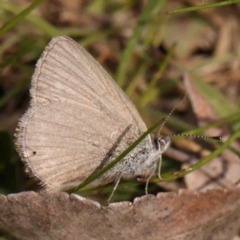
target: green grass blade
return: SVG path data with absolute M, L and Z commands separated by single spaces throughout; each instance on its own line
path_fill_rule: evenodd
M 120 161 L 131 151 L 149 134 L 155 129 L 157 128 L 162 121 L 162 120 L 158 122 L 150 128 L 144 133 L 135 141 L 122 153 L 114 160 L 106 166 L 99 171 L 93 174 L 89 177 L 82 183 L 77 187 L 67 192 L 71 192 L 69 193 L 75 192 L 92 182 L 98 178 L 115 165 Z
M 239 111 L 239 108 L 231 101 L 209 84 L 206 83 L 195 75 L 195 74 L 191 72 L 190 74 L 191 76 L 191 81 L 200 92 L 203 97 L 207 99 L 207 100 L 219 116 L 223 118 L 235 113 Z
M 159 91 L 156 87 L 157 82 L 162 76 L 170 61 L 174 52 L 175 47 L 176 45 L 174 44 L 169 50 L 166 56 L 162 62 L 160 63 L 158 71 L 155 73 L 148 87 L 144 93 L 140 96 L 138 101 L 137 104 L 140 107 L 142 107 L 146 105 L 155 98 Z
M 48 22 L 40 17 L 37 17 L 39 16 L 28 14 L 25 19 L 29 22 L 33 24 L 38 28 L 40 29 L 49 36 L 51 37 L 55 36 L 64 35 L 64 31 L 61 31 L 56 28 Z M 18 14 L 19 10 L 20 11 L 19 7 L 16 6 L 8 3 L 6 2 L 0 2 L 0 7 L 1 7 L 5 10 L 10 12 L 14 14 Z
M 25 9 L 15 16 L 15 17 L 5 24 L 3 26 L 0 30 L 0 36 L 1 36 L 6 33 L 9 29 L 13 28 L 18 22 L 24 18 L 33 10 L 44 1 L 42 0 L 35 0 L 30 6 Z
M 19 92 L 21 92 L 23 88 L 24 88 L 29 84 L 30 80 L 31 79 L 27 78 L 25 79 L 24 79 L 20 82 L 6 94 L 0 99 L 0 108 L 2 107 L 9 102 L 9 100 L 16 96 Z
M 1 63 L 0 64 L 0 71 L 5 67 L 12 64 L 18 60 L 18 62 L 20 58 L 27 54 L 31 51 L 37 47 L 31 43 L 33 42 L 28 38 L 23 37 L 22 39 L 22 43 L 18 44 L 19 48 L 18 47 L 18 51 L 11 55 L 10 56 L 4 57 L 4 61 Z M 9 43 L 10 41 L 11 43 L 10 47 L 11 46 L 17 43 L 17 41 L 18 37 L 14 35 L 14 37 L 10 37 L 9 39 Z M 2 50 L 0 46 L 0 54 Z
M 146 72 L 148 66 L 145 63 L 141 65 L 136 73 L 134 77 L 127 87 L 126 91 L 125 91 L 128 96 L 131 96 L 133 94 L 139 83 L 142 79 L 142 76 L 144 76 Z
M 188 169 L 181 171 L 178 172 L 173 174 L 171 173 L 162 174 L 163 181 L 171 181 L 184 176 L 200 168 L 205 165 L 220 154 L 221 154 L 221 152 L 228 148 L 233 141 L 240 137 L 240 127 L 233 135 L 229 137 L 227 141 L 225 142 L 214 151 L 206 157 L 202 159 L 202 160 L 188 168 Z M 160 180 L 155 177 L 154 180 L 154 182 L 159 182 Z
M 163 28 L 164 22 L 166 25 L 166 20 L 170 19 L 169 18 L 163 15 L 166 3 L 166 0 L 161 0 L 156 8 L 155 10 L 154 8 L 154 14 L 153 18 L 151 15 L 152 20 L 148 22 L 147 30 L 143 40 L 143 45 L 147 48 L 150 46 L 158 47 L 161 44 L 163 36 L 164 30 L 163 32 L 164 26 Z
M 136 28 L 132 37 L 129 41 L 122 55 L 120 60 L 120 64 L 117 72 L 116 81 L 120 86 L 123 86 L 124 85 L 124 81 L 126 74 L 128 66 L 129 68 L 130 59 L 139 38 L 147 21 L 150 16 L 153 9 L 155 9 L 158 4 L 158 1 L 154 0 L 149 0 L 147 5 L 141 15 Z
M 100 32 L 90 34 L 84 38 L 84 39 L 79 42 L 80 45 L 84 47 L 89 45 L 93 43 L 103 39 L 107 37 L 108 35 L 113 34 L 118 31 L 116 30 L 118 29 L 108 29 L 104 30 Z
M 176 14 L 189 12 L 202 10 L 205 9 L 220 7 L 228 5 L 240 3 L 240 0 L 228 0 L 230 1 L 226 1 L 215 3 L 207 4 L 196 6 L 185 8 L 175 10 L 167 11 L 166 10 L 165 14 Z

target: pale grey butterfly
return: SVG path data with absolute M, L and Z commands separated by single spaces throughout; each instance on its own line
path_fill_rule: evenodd
M 68 37 L 55 37 L 51 41 L 38 61 L 32 80 L 32 86 L 30 92 L 31 98 L 30 107 L 19 122 L 16 134 L 16 145 L 28 172 L 31 176 L 36 177 L 48 191 L 58 191 L 70 189 L 80 184 L 93 173 L 102 168 L 112 161 L 147 130 L 146 126 L 134 105 L 121 89 L 100 65 L 84 48 Z M 128 179 L 137 176 L 150 177 L 156 172 L 157 164 L 159 178 L 162 154 L 170 144 L 170 136 L 159 137 L 154 140 L 148 135 L 142 142 L 117 164 L 98 179 L 99 183 L 112 181 L 116 183 L 110 199 L 121 178 Z

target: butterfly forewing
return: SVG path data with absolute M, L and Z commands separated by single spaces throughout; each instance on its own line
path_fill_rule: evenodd
M 85 179 L 97 169 L 112 154 L 114 157 L 126 148 L 132 142 L 138 138 L 147 128 L 138 113 L 134 105 L 100 65 L 88 54 L 86 50 L 69 38 L 65 37 L 56 37 L 49 44 L 37 64 L 32 81 L 30 108 L 20 121 L 17 133 L 17 147 L 25 162 L 28 170 L 32 175 L 40 179 L 43 185 L 53 190 L 58 190 L 71 187 L 79 183 Z M 150 137 L 145 140 L 150 142 Z

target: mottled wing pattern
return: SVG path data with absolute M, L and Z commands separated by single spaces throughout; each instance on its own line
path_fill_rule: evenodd
M 30 107 L 24 116 L 20 120 L 16 136 L 17 139 L 16 144 L 26 166 L 31 175 L 40 179 L 42 184 L 49 189 L 56 191 L 74 186 L 85 179 L 96 170 L 108 153 L 110 148 L 116 143 L 120 144 L 119 150 L 126 147 L 126 139 L 121 137 L 124 131 L 130 126 L 132 130 L 130 137 L 133 142 L 142 132 L 146 131 L 146 127 L 135 107 L 124 93 L 100 65 L 89 55 L 87 51 L 71 39 L 67 37 L 55 37 L 49 44 L 38 62 L 32 79 L 31 98 Z

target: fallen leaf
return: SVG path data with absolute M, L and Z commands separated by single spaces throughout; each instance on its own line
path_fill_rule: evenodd
M 39 193 L 33 192 L 24 192 L 17 194 L 13 194 L 6 196 L 0 194 L 0 230 L 7 235 L 15 239 L 24 240 L 72 239 L 70 240 L 81 239 L 85 240 L 92 239 L 107 239 L 126 240 L 133 239 L 144 240 L 151 239 L 204 240 L 221 240 L 232 239 L 237 234 L 240 224 L 240 188 L 233 188 L 226 190 L 210 190 L 202 192 L 195 192 L 187 190 L 182 190 L 177 193 L 160 193 L 156 196 L 150 195 L 134 199 L 133 203 L 129 202 L 113 203 L 108 206 L 102 206 L 98 203 L 74 194 L 60 193 L 51 194 L 47 192 L 43 191 Z
M 200 169 L 189 174 L 185 177 L 185 182 L 188 189 L 204 189 L 221 188 L 225 188 L 232 187 L 235 182 L 239 179 L 240 174 L 240 162 L 238 156 L 226 149 L 220 156 L 214 159 L 209 163 Z M 203 126 L 211 123 L 219 119 L 212 108 L 200 93 L 192 81 L 191 82 L 190 76 L 186 75 L 183 82 L 191 103 L 194 112 L 197 118 L 199 126 Z M 227 131 L 216 127 L 206 131 L 206 134 L 210 136 L 222 136 L 223 140 L 229 137 Z M 192 158 L 195 160 L 183 164 L 183 168 L 187 168 L 192 164 L 196 163 L 196 158 Z M 232 144 L 235 148 L 240 149 L 240 145 L 236 142 Z M 198 151 L 204 156 L 204 149 Z

